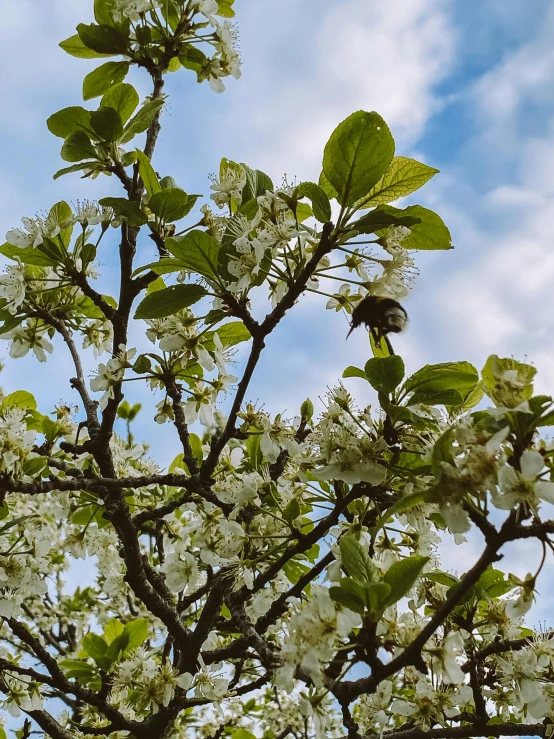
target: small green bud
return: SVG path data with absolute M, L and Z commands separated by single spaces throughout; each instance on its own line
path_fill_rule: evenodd
M 310 421 L 312 419 L 314 411 L 314 407 L 312 402 L 308 397 L 302 404 L 300 410 L 302 420 L 306 421 Z

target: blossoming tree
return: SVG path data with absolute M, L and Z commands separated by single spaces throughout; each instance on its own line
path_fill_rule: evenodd
M 88 59 L 110 57 L 85 77 L 82 94 L 89 107 L 73 106 L 52 114 L 47 127 L 64 141 L 60 155 L 69 165 L 54 176 L 80 172 L 85 179 L 111 175 L 122 185 L 119 196 L 77 204 L 56 203 L 45 218 L 24 219 L 0 250 L 9 263 L 0 280 L 0 330 L 15 360 L 31 350 L 45 363 L 56 334 L 74 365 L 67 394 L 80 405 L 41 409 L 25 389 L 3 396 L 0 408 L 0 695 L 17 737 L 94 737 L 254 739 L 381 736 L 391 739 L 524 735 L 549 736 L 554 705 L 554 642 L 551 631 L 534 632 L 523 624 L 554 534 L 543 505 L 554 502 L 553 449 L 538 438 L 540 428 L 554 424 L 553 399 L 533 394 L 533 367 L 492 355 L 480 374 L 466 361 L 429 365 L 409 376 L 388 341 L 371 336 L 373 355 L 363 368 L 347 367 L 319 417 L 308 399 L 293 420 L 271 415 L 249 402 L 249 385 L 271 334 L 309 290 L 328 296 L 327 308 L 350 313 L 368 295 L 402 298 L 413 273 L 413 250 L 450 248 L 450 233 L 438 215 L 420 206 L 396 208 L 389 204 L 423 186 L 437 170 L 397 155 L 390 131 L 378 113 L 357 112 L 338 125 L 325 147 L 320 181 L 275 187 L 268 174 L 225 159 L 211 187 L 214 206 L 195 210 L 198 196 L 185 193 L 170 175 L 159 176 L 154 165 L 169 73 L 192 73 L 221 93 L 225 76 L 240 77 L 232 0 L 94 0 L 95 20 L 60 45 L 72 56 Z M 129 431 L 140 408 L 123 399 L 131 379 L 158 395 L 156 420 L 182 450 L 167 470 L 148 457 Z M 438 560 L 437 544 L 447 530 L 464 552 L 464 535 L 472 526 L 482 539 L 482 555 L 462 573 L 444 572 Z M 517 539 L 540 541 L 543 553 L 523 581 L 498 568 L 503 553 Z M 103 293 L 95 263 L 118 234 L 120 290 L 116 296 Z M 89 562 L 90 581 L 68 594 L 63 574 L 79 556 Z M 152 79 L 152 92 L 140 107 L 137 91 L 124 79 L 133 64 Z M 374 409 L 357 407 L 351 394 L 367 381 L 379 400 Z M 84 351 L 109 355 L 89 382 L 81 365 Z M 269 298 L 265 315 L 252 312 L 250 298 L 257 291 Z M 145 331 L 142 346 L 127 345 L 132 320 Z M 116 419 L 127 421 L 126 438 L 114 433 Z M 147 263 L 147 235 L 159 257 Z M 237 365 L 232 355 L 244 343 Z

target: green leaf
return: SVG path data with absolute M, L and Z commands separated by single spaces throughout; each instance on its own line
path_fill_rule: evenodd
M 97 23 L 112 26 L 114 25 L 113 12 L 114 0 L 94 0 L 94 16 Z
M 335 189 L 328 180 L 323 170 L 322 171 L 319 180 L 319 187 L 323 190 L 330 200 L 336 198 L 338 194 Z
M 109 644 L 118 636 L 123 632 L 124 628 L 124 624 L 116 618 L 111 618 L 113 619 L 108 620 L 104 626 L 104 637 L 105 641 Z
M 2 404 L 3 409 L 11 408 L 15 407 L 24 409 L 37 410 L 37 403 L 32 393 L 24 390 L 18 390 L 4 397 Z
M 217 14 L 222 17 L 230 18 L 235 17 L 235 12 L 232 7 L 235 0 L 217 0 L 218 8 Z M 233 739 L 237 739 L 234 736 Z
M 361 369 L 353 366 L 348 366 L 344 371 L 342 375 L 343 378 L 356 377 L 364 379 L 367 379 L 365 372 Z
M 374 572 L 375 568 L 371 561 L 368 553 L 358 540 L 351 535 L 341 536 L 340 543 L 340 548 L 342 564 L 348 575 L 361 583 L 371 583 L 374 579 Z
M 365 366 L 365 375 L 374 389 L 388 393 L 393 392 L 403 379 L 405 372 L 404 362 L 401 357 L 397 355 L 387 357 L 376 357 L 369 359 Z
M 61 155 L 64 160 L 70 162 L 79 162 L 85 159 L 98 159 L 96 150 L 89 138 L 83 131 L 76 131 L 68 136 L 65 140 L 61 150 Z
M 369 332 L 370 345 L 373 353 L 375 357 L 382 358 L 392 356 L 390 348 L 387 338 L 388 337 L 382 336 L 377 344 L 373 332 Z
M 83 660 L 70 659 L 60 660 L 59 664 L 68 678 L 74 678 L 78 680 L 83 678 L 90 679 L 96 677 L 96 669 L 91 665 Z
M 95 52 L 105 55 L 124 54 L 128 53 L 129 40 L 120 31 L 113 27 L 108 25 L 84 24 L 78 24 L 77 29 L 78 35 L 84 45 Z
M 202 51 L 196 47 L 191 45 L 186 45 L 180 48 L 178 57 L 181 64 L 184 68 L 200 73 L 208 61 L 208 59 Z
M 58 262 L 63 260 L 65 256 L 65 252 L 64 251 L 57 241 L 52 240 L 48 237 L 44 236 L 42 244 L 37 247 L 37 251 L 45 254 Z
M 83 81 L 82 94 L 84 100 L 89 100 L 104 95 L 107 90 L 112 86 L 123 81 L 128 73 L 130 64 L 127 62 L 106 62 L 88 74 Z
M 418 224 L 420 219 L 414 216 L 406 215 L 405 210 L 397 209 L 390 206 L 376 208 L 358 220 L 349 224 L 349 228 L 364 234 L 376 233 L 392 226 L 404 226 L 412 229 Z
M 148 206 L 159 218 L 167 223 L 178 221 L 187 215 L 194 205 L 199 196 L 195 195 L 190 196 L 181 189 L 176 187 L 161 190 L 150 197 Z
M 91 657 L 98 666 L 102 669 L 109 669 L 111 663 L 107 658 L 108 645 L 102 637 L 90 631 L 82 640 L 82 647 L 86 654 Z
M 421 403 L 431 405 L 443 404 L 448 405 L 459 405 L 470 391 L 475 387 L 479 380 L 477 370 L 468 362 L 452 362 L 433 365 L 427 365 L 407 379 L 403 389 L 414 393 L 409 402 L 410 405 Z
M 380 179 L 365 197 L 355 205 L 359 209 L 363 209 L 392 202 L 400 198 L 408 195 L 420 188 L 439 171 L 429 166 L 410 158 L 398 156 L 393 159 L 389 167 Z
M 149 269 L 159 275 L 182 271 L 185 268 L 179 260 L 171 258 L 162 258 L 157 261 L 150 263 L 141 267 L 137 268 L 133 274 L 133 277 Z
M 135 319 L 143 319 L 162 318 L 176 313 L 180 310 L 195 303 L 207 294 L 206 290 L 203 286 L 194 284 L 178 284 L 152 293 L 146 296 L 141 302 L 137 308 L 135 315 Z
M 160 276 L 158 278 L 148 284 L 146 293 L 149 294 L 160 290 L 165 289 L 166 286 L 164 281 Z
M 21 248 L 5 242 L 0 248 L 0 253 L 9 258 L 15 260 L 19 259 L 25 264 L 36 266 L 53 266 L 57 264 L 59 260 L 55 260 L 38 251 L 32 247 Z
M 202 442 L 200 438 L 197 434 L 191 433 L 189 435 L 189 441 L 191 448 L 192 453 L 194 457 L 200 465 L 203 461 L 203 455 Z
M 45 468 L 49 458 L 42 456 L 37 457 L 29 458 L 24 461 L 22 465 L 22 469 L 23 475 L 34 477 L 40 474 Z
M 113 108 L 119 115 L 123 124 L 125 124 L 134 112 L 139 103 L 139 95 L 133 86 L 127 83 L 118 83 L 110 87 L 103 96 L 100 104 L 102 108 L 106 107 Z
M 58 44 L 65 51 L 72 56 L 79 58 L 91 59 L 94 58 L 103 58 L 111 55 L 94 51 L 83 43 L 78 33 L 66 39 Z
M 83 506 L 76 510 L 71 519 L 72 523 L 79 526 L 88 526 L 95 518 L 97 514 L 102 507 L 96 504 L 90 504 L 92 505 Z
M 309 569 L 306 565 L 294 560 L 290 560 L 284 564 L 283 571 L 288 580 L 293 584 L 297 584 L 299 580 Z
M 429 573 L 425 573 L 423 576 L 424 578 L 432 581 L 446 586 L 451 587 L 458 584 L 459 580 L 454 576 L 450 574 L 443 572 L 439 570 L 434 571 Z
M 425 501 L 425 493 L 418 492 L 405 496 L 389 507 L 379 519 L 372 530 L 372 534 L 375 536 L 378 532 L 387 522 L 400 514 L 413 508 Z
M 375 112 L 358 111 L 350 116 L 337 127 L 331 136 L 325 148 L 323 160 L 323 169 L 328 180 L 337 192 L 337 200 L 342 205 L 351 205 L 367 194 L 388 168 L 394 155 L 394 141 L 386 122 Z
M 121 118 L 118 112 L 113 107 L 103 107 L 91 114 L 91 124 L 94 131 L 99 139 L 107 143 L 112 143 L 119 140 L 123 133 L 123 126 Z
M 70 173 L 86 170 L 91 168 L 91 162 L 76 164 L 69 167 L 66 167 L 59 170 L 54 174 L 53 179 L 55 180 L 64 175 Z
M 391 587 L 388 583 L 382 582 L 374 582 L 366 586 L 366 601 L 368 604 L 371 620 L 376 623 L 381 617 L 388 604 L 388 600 L 390 597 Z
M 294 520 L 298 518 L 301 514 L 301 510 L 300 505 L 297 499 L 293 496 L 283 511 L 282 515 L 284 520 L 288 523 L 292 529 Z
M 148 193 L 151 196 L 161 191 L 161 187 L 159 183 L 158 178 L 148 158 L 143 152 L 137 149 L 135 151 L 139 165 L 139 172 Z
M 533 380 L 537 370 L 531 365 L 519 362 L 512 358 L 501 358 L 496 355 L 491 355 L 482 370 L 483 385 L 486 393 L 499 408 L 503 406 L 514 408 L 522 402 L 531 399 L 533 394 Z M 513 376 L 514 381 L 506 380 L 506 373 L 510 373 L 508 377 Z
M 176 257 L 180 260 L 184 268 L 202 275 L 207 278 L 217 280 L 218 276 L 218 257 L 219 247 L 213 238 L 208 233 L 198 230 L 194 230 L 187 234 L 182 236 L 167 239 L 165 243 L 167 249 Z
M 128 637 L 128 643 L 127 650 L 135 649 L 143 644 L 148 639 L 149 629 L 148 620 L 145 618 L 138 618 L 140 619 L 135 619 L 129 622 L 125 625 L 124 632 Z
M 164 99 L 151 100 L 145 103 L 134 117 L 126 125 L 121 142 L 125 143 L 131 140 L 134 136 L 147 130 L 153 122 L 156 115 L 164 103 Z
M 261 435 L 256 433 L 249 435 L 246 441 L 246 451 L 251 465 L 254 470 L 258 470 L 261 466 L 263 461 L 263 455 L 260 448 Z
M 129 641 L 129 635 L 124 631 L 120 634 L 110 643 L 107 654 L 107 658 L 113 663 L 117 661 L 123 653 L 127 650 Z
M 465 396 L 461 405 L 453 406 L 447 406 L 450 413 L 455 415 L 464 413 L 477 405 L 481 401 L 484 396 L 483 382 L 479 381 Z
M 150 373 L 152 370 L 151 358 L 144 354 L 140 354 L 137 359 L 134 363 L 132 368 L 135 373 L 140 374 Z
M 61 110 L 50 116 L 47 120 L 47 126 L 51 133 L 59 137 L 64 139 L 76 131 L 82 131 L 89 135 L 92 134 L 91 119 L 91 112 L 80 106 L 72 106 Z
M 264 195 L 267 190 L 273 192 L 274 188 L 273 182 L 269 176 L 260 170 L 254 170 L 243 163 L 239 165 L 232 163 L 236 167 L 242 167 L 246 174 L 246 183 L 242 191 L 242 197 L 241 206 L 260 196 Z M 227 160 L 222 160 L 222 163 Z
M 147 223 L 148 219 L 146 215 L 134 201 L 130 201 L 125 198 L 106 197 L 99 200 L 100 205 L 107 207 L 111 207 L 116 215 L 125 219 L 130 227 L 139 227 Z
M 216 332 L 219 336 L 221 342 L 224 347 L 234 346 L 240 343 L 250 340 L 251 334 L 241 321 L 227 323 L 220 327 Z
M 4 321 L 0 327 L 0 335 L 4 334 L 12 330 L 21 324 L 24 318 L 23 316 L 17 317 L 14 316 Z
M 332 214 L 328 195 L 323 188 L 316 184 L 311 182 L 303 182 L 298 187 L 296 191 L 299 198 L 306 197 L 311 201 L 313 213 L 316 219 L 323 223 L 330 222 Z
M 355 594 L 339 586 L 333 586 L 329 588 L 329 594 L 332 600 L 349 609 L 359 614 L 363 614 L 365 610 L 365 604 L 363 600 Z
M 409 217 L 419 218 L 419 222 L 409 227 L 411 232 L 402 243 L 403 248 L 407 249 L 422 250 L 448 250 L 454 248 L 451 242 L 451 235 L 449 230 L 439 215 L 428 209 L 418 205 L 414 205 L 406 208 L 400 211 Z M 384 206 L 387 210 L 391 210 L 391 206 Z
M 179 24 L 181 14 L 180 9 L 176 4 L 175 0 L 163 0 L 160 8 L 163 18 L 168 22 L 171 27 L 174 32 Z
M 410 557 L 396 562 L 388 569 L 382 580 L 389 585 L 391 589 L 387 601 L 387 605 L 391 605 L 395 603 L 405 596 L 414 585 L 422 570 L 430 558 L 422 556 L 415 555 Z

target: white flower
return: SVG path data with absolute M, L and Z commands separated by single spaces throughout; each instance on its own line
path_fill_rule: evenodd
M 124 376 L 125 368 L 130 367 L 131 363 L 130 361 L 136 353 L 135 347 L 127 351 L 123 344 L 119 344 L 120 351 L 118 355 L 110 359 L 106 364 L 100 363 L 98 367 L 97 374 L 90 382 L 90 387 L 93 392 L 104 390 L 105 392 L 98 404 L 102 410 L 106 407 L 108 400 L 114 398 L 114 393 L 113 386 L 121 382 Z
M 492 498 L 494 505 L 501 509 L 509 509 L 518 503 L 525 503 L 536 513 L 539 507 L 539 499 L 554 504 L 554 483 L 540 480 L 537 478 L 544 468 L 544 459 L 538 451 L 525 450 L 521 456 L 520 463 L 520 471 L 515 470 L 512 466 L 505 464 L 498 470 L 498 484 L 501 492 L 493 491 Z
M 401 247 L 402 242 L 411 234 L 410 229 L 404 226 L 391 226 L 383 238 L 384 244 L 384 248 L 391 253 L 396 249 Z
M 100 319 L 96 319 L 91 323 L 81 328 L 84 335 L 83 345 L 83 349 L 93 346 L 94 355 L 97 359 L 103 352 L 112 350 L 113 340 L 113 327 L 110 321 L 104 321 Z
M 150 10 L 154 10 L 160 4 L 159 0 L 115 0 L 113 7 L 113 14 L 115 22 L 120 22 L 126 18 L 131 21 L 140 21 L 141 15 Z
M 210 187 L 215 192 L 210 198 L 221 208 L 230 203 L 231 198 L 240 203 L 242 190 L 246 184 L 246 173 L 243 167 L 231 162 L 227 162 L 222 168 L 219 179 L 214 176 L 211 177 L 212 183 Z
M 15 246 L 22 248 L 35 247 L 43 243 L 43 235 L 48 233 L 45 222 L 39 217 L 34 219 L 23 217 L 22 221 L 26 231 L 19 229 L 14 229 L 7 232 L 6 237 L 7 242 Z M 50 235 L 54 236 L 53 231 Z
M 180 684 L 187 691 L 194 686 L 194 698 L 206 698 L 217 703 L 226 695 L 228 688 L 229 681 L 217 674 L 223 666 L 219 663 L 206 667 L 200 654 L 198 660 L 202 668 L 193 676 L 189 673 L 184 673 Z
M 183 406 L 187 424 L 191 424 L 198 420 L 206 427 L 212 426 L 214 408 L 213 404 L 214 398 L 214 391 L 212 387 L 199 381 L 193 387 L 192 394 Z
M 11 339 L 10 354 L 11 358 L 20 358 L 24 356 L 32 349 L 35 355 L 40 362 L 46 362 L 46 352 L 53 353 L 53 346 L 49 340 L 45 338 L 45 328 L 39 329 L 37 323 L 29 320 L 26 326 L 20 326 L 5 334 L 3 338 Z
M 354 484 L 358 482 L 363 481 L 375 486 L 383 483 L 386 477 L 386 468 L 378 463 L 371 460 L 353 463 L 343 462 L 336 462 L 316 469 L 312 472 L 316 477 L 322 480 L 342 480 L 349 484 Z
M 180 592 L 186 589 L 190 592 L 194 589 L 199 578 L 199 572 L 196 559 L 190 552 L 184 551 L 176 551 L 167 555 L 165 562 L 159 569 L 166 575 L 166 581 L 168 586 L 172 592 Z
M 429 650 L 432 658 L 432 667 L 435 674 L 445 683 L 454 684 L 463 683 L 465 680 L 465 674 L 458 663 L 457 658 L 464 655 L 464 640 L 459 630 L 454 632 L 449 632 L 445 637 L 440 647 Z
M 347 284 L 343 284 L 340 288 L 338 293 L 328 300 L 326 306 L 327 309 L 334 309 L 338 312 L 343 308 L 349 309 L 351 297 L 350 290 L 350 286 Z
M 24 274 L 24 268 L 22 264 L 18 263 L 13 265 L 8 265 L 6 269 L 6 273 L 0 277 L 0 298 L 6 299 L 6 307 L 11 314 L 15 315 L 25 299 L 26 289 Z
M 204 15 L 214 24 L 216 23 L 215 19 L 212 16 L 218 12 L 218 5 L 217 0 L 199 0 L 197 4 L 198 11 Z
M 84 226 L 90 226 L 99 224 L 102 220 L 102 215 L 99 207 L 94 202 L 87 200 L 81 201 L 77 201 L 77 204 L 74 215 L 75 221 Z

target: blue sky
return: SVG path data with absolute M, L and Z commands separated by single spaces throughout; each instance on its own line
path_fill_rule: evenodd
M 442 171 L 412 199 L 440 212 L 452 231 L 455 251 L 416 255 L 421 274 L 405 304 L 411 317 L 408 331 L 394 341 L 410 372 L 426 363 L 468 359 L 480 369 L 491 352 L 528 360 L 538 366 L 538 390 L 554 393 L 554 300 L 552 286 L 554 275 L 554 53 L 551 42 L 554 27 L 554 6 L 546 0 L 316 0 L 236 0 L 244 69 L 241 81 L 229 81 L 225 95 L 217 95 L 185 73 L 168 77 L 169 104 L 163 118 L 163 133 L 154 164 L 163 175 L 171 174 L 187 191 L 209 194 L 208 173 L 216 171 L 222 155 L 264 170 L 274 179 L 318 180 L 323 146 L 334 127 L 355 109 L 376 110 L 388 121 L 397 142 L 397 153 L 418 158 Z M 52 175 L 60 166 L 60 141 L 47 132 L 45 118 L 64 106 L 79 104 L 81 79 L 97 62 L 68 58 L 56 44 L 73 33 L 76 23 L 90 19 L 92 0 L 0 0 L 3 21 L 0 30 L 0 132 L 3 144 L 0 162 L 0 232 L 19 226 L 19 217 L 47 209 L 56 201 L 119 194 L 117 182 L 103 178 L 91 182 L 74 175 L 53 182 Z M 308 296 L 271 337 L 249 399 L 263 399 L 268 410 L 294 415 L 307 395 L 316 400 L 349 364 L 363 365 L 370 352 L 361 330 L 345 342 L 347 323 L 341 315 L 325 311 L 323 300 Z M 62 347 L 45 366 L 31 357 L 7 364 L 1 379 L 6 392 L 24 387 L 35 392 L 46 412 L 60 399 L 73 399 L 66 382 L 70 369 Z M 138 433 L 166 463 L 178 449 L 169 427 L 157 427 L 147 411 Z M 522 575 L 527 571 L 528 543 L 520 544 L 513 565 Z M 371 399 L 360 381 L 351 384 L 361 403 Z M 145 78 L 132 78 L 142 95 L 149 93 Z M 147 263 L 153 252 L 146 236 L 142 244 Z M 8 357 L 8 345 L 0 345 L 0 356 Z

